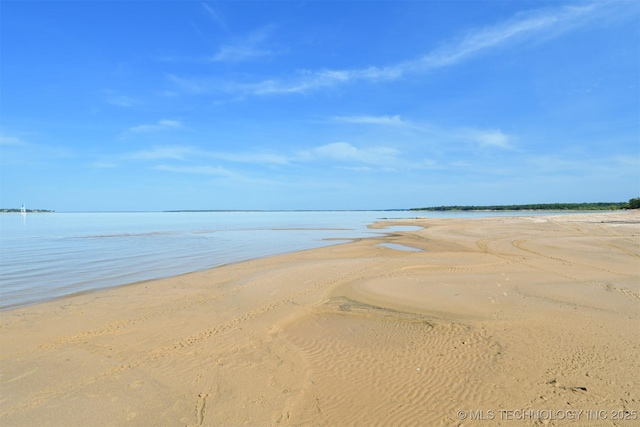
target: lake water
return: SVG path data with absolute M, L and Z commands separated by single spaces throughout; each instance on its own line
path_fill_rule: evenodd
M 511 215 L 515 213 L 465 212 L 356 211 L 288 212 L 272 212 L 74 213 L 0 214 L 0 309 L 19 307 L 82 291 L 102 289 L 143 280 L 166 277 L 249 259 L 340 243 L 332 239 L 349 239 L 376 235 L 382 232 L 367 229 L 367 225 L 382 219 L 409 218 L 418 216 L 439 217 L 469 217 Z

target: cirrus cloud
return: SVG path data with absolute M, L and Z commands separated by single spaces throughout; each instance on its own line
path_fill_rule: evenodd
M 374 147 L 358 148 L 347 142 L 336 142 L 316 147 L 301 153 L 301 158 L 307 160 L 330 160 L 342 162 L 351 162 L 362 163 L 381 166 L 387 166 L 395 162 L 396 158 L 400 153 L 398 150 L 388 147 Z
M 239 92 L 248 95 L 300 94 L 337 85 L 358 82 L 368 82 L 372 83 L 398 80 L 409 74 L 419 74 L 455 65 L 496 48 L 517 46 L 532 42 L 545 42 L 562 34 L 571 31 L 612 15 L 621 16 L 629 14 L 627 6 L 633 2 L 592 2 L 582 5 L 540 9 L 517 14 L 510 18 L 492 25 L 473 29 L 447 43 L 443 44 L 427 53 L 417 57 L 386 66 L 373 65 L 362 68 L 299 70 L 287 78 L 269 78 L 250 83 L 208 81 L 200 77 L 187 77 L 169 76 L 170 79 L 184 87 L 191 88 L 192 93 L 207 93 L 223 91 Z M 223 48 L 211 59 L 217 61 L 234 61 L 250 59 L 272 53 L 256 46 L 265 37 L 259 33 L 258 37 L 254 36 Z
M 201 165 L 177 166 L 162 164 L 153 167 L 153 169 L 157 170 L 173 172 L 179 173 L 194 174 L 210 175 L 232 177 L 236 177 L 237 175 L 230 171 L 226 169 L 219 166 Z
M 182 122 L 175 120 L 160 120 L 154 124 L 147 124 L 139 125 L 129 128 L 127 132 L 138 133 L 155 132 L 169 130 L 179 129 L 183 127 Z

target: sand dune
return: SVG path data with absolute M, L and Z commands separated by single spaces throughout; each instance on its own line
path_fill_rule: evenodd
M 421 219 L 384 222 L 378 225 L 418 225 L 424 228 L 312 250 L 230 265 L 206 271 L 67 298 L 1 313 L 0 424 L 5 425 L 137 425 L 195 426 L 204 425 L 547 425 L 628 426 L 640 424 L 640 374 L 636 364 L 640 346 L 640 213 L 626 212 L 541 217 L 469 219 Z M 414 252 L 384 247 L 379 243 L 393 243 L 423 250 Z

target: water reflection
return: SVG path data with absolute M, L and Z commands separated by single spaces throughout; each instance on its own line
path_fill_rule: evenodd
M 392 243 L 382 243 L 377 245 L 378 246 L 386 247 L 387 248 L 397 250 L 407 251 L 414 252 L 423 252 L 423 250 L 418 248 L 411 247 L 404 245 Z

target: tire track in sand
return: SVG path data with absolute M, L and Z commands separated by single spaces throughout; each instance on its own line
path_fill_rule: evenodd
M 524 245 L 531 240 L 512 240 L 512 245 L 516 248 L 526 252 L 530 253 L 539 257 L 548 259 L 575 267 L 578 266 L 584 268 L 595 269 L 611 274 L 623 276 L 627 277 L 631 275 L 623 273 L 618 272 L 591 264 L 583 264 L 572 261 L 565 259 L 544 254 L 544 253 L 528 248 Z M 622 252 L 629 254 L 628 250 Z
M 4 408 L 0 414 L 0 418 L 19 412 L 24 409 L 36 407 L 57 396 L 69 393 L 76 389 L 102 381 L 127 371 L 158 361 L 171 355 L 182 349 L 190 347 L 239 325 L 296 299 L 325 288 L 333 286 L 359 276 L 376 263 L 376 259 L 365 264 L 362 268 L 345 273 L 323 282 L 318 282 L 300 290 L 289 293 L 288 295 L 277 300 L 261 306 L 242 315 L 201 331 L 197 333 L 176 341 L 157 350 L 152 352 L 144 358 L 135 360 L 84 378 L 80 380 L 38 390 L 34 395 L 27 398 L 30 401 Z M 78 343 L 78 337 L 74 337 L 74 343 Z
M 110 335 L 118 335 L 125 332 L 127 328 L 129 328 L 139 323 L 151 320 L 190 309 L 198 306 L 202 306 L 225 297 L 233 295 L 250 286 L 246 284 L 228 290 L 222 293 L 188 302 L 178 304 L 174 304 L 164 309 L 150 312 L 139 316 L 106 323 L 104 326 L 80 332 L 76 334 L 60 337 L 48 343 L 40 345 L 37 349 L 41 351 L 47 351 L 56 350 L 66 346 L 74 345 L 85 343 L 89 340 Z M 20 353 L 13 353 L 4 356 L 0 356 L 0 362 L 9 358 L 14 358 L 23 357 L 32 353 L 32 351 Z
M 559 271 L 554 269 L 546 268 L 524 261 L 515 255 L 511 255 L 500 253 L 491 249 L 489 243 L 506 239 L 497 238 L 492 239 L 480 240 L 476 242 L 477 246 L 485 253 L 504 259 L 508 262 L 515 263 L 540 271 L 553 274 L 574 282 L 583 284 L 596 286 L 604 289 L 608 291 L 615 291 L 631 299 L 640 300 L 640 293 L 631 290 L 618 287 L 610 284 L 606 284 L 590 280 L 586 281 L 565 272 Z M 549 256 L 533 251 L 528 251 L 519 247 L 515 243 L 517 240 L 511 243 L 513 247 L 520 249 L 544 259 L 551 259 L 558 262 L 571 264 L 573 268 L 576 264 L 560 258 Z M 613 273 L 612 271 L 606 270 L 602 270 L 608 273 Z M 597 269 L 599 267 L 591 267 Z M 622 273 L 615 273 L 620 275 Z

